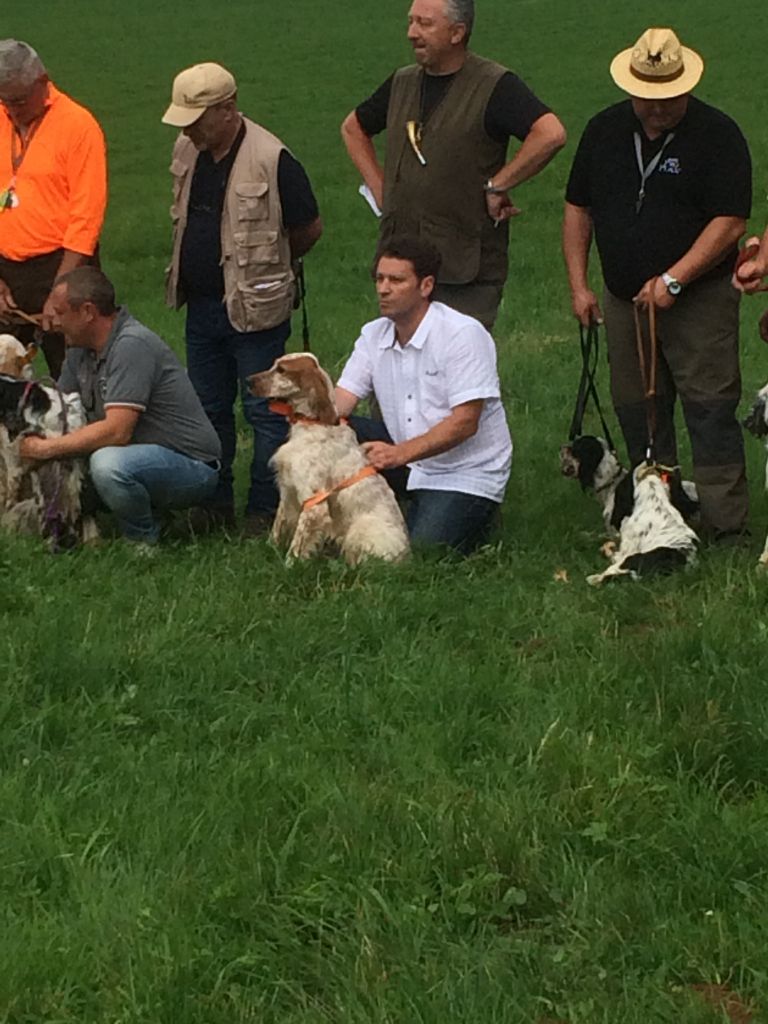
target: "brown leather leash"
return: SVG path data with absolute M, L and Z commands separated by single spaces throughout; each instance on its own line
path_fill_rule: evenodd
M 646 463 L 650 464 L 654 463 L 655 436 L 657 424 L 656 393 L 656 385 L 658 358 L 658 346 L 656 328 L 656 306 L 654 298 L 654 288 L 658 278 L 654 278 L 650 290 L 650 300 L 648 304 L 649 356 L 646 360 L 645 347 L 639 309 L 637 303 L 633 304 L 637 351 L 646 407 L 647 435 Z
M 29 324 L 38 327 L 42 325 L 42 314 L 37 314 L 31 315 L 19 309 L 15 309 L 0 313 L 0 323 L 12 325 L 25 324 Z

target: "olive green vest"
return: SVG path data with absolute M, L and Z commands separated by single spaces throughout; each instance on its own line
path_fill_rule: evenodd
M 506 163 L 506 144 L 493 139 L 484 131 L 485 110 L 494 88 L 506 69 L 500 65 L 468 52 L 464 65 L 456 74 L 440 104 L 422 127 L 419 147 L 427 163 L 422 166 L 408 138 L 407 122 L 420 120 L 422 69 L 414 65 L 397 70 L 393 79 L 387 117 L 383 207 L 379 250 L 395 236 L 420 236 L 433 243 L 443 259 L 438 281 L 445 284 L 464 284 L 475 281 L 504 282 L 507 271 L 508 225 L 506 221 L 495 228 L 486 208 L 483 184 Z

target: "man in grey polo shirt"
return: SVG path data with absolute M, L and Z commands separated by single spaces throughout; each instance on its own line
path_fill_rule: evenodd
M 62 391 L 80 393 L 89 421 L 86 426 L 58 438 L 26 437 L 20 448 L 23 457 L 41 460 L 90 455 L 90 473 L 99 496 L 116 517 L 123 535 L 129 541 L 155 545 L 159 534 L 156 508 L 184 508 L 205 503 L 217 486 L 221 449 L 217 434 L 209 422 L 182 365 L 165 342 L 121 307 L 116 307 L 113 285 L 99 269 L 83 266 L 58 278 L 51 296 L 57 327 L 65 335 L 68 351 L 59 382 Z

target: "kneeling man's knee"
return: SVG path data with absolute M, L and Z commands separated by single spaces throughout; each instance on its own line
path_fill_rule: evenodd
M 104 491 L 109 489 L 111 485 L 124 480 L 124 461 L 125 447 L 110 446 L 99 449 L 91 454 L 89 462 L 90 475 L 96 488 L 102 496 Z

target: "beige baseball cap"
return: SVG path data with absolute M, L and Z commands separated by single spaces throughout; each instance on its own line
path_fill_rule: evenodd
M 180 128 L 185 128 L 194 123 L 208 108 L 234 96 L 237 90 L 236 81 L 230 72 L 217 63 L 208 62 L 195 65 L 182 71 L 175 77 L 172 90 L 172 101 L 162 118 L 162 122 Z
M 682 45 L 674 31 L 669 28 L 649 28 L 638 40 L 634 46 L 624 50 L 613 59 L 610 68 L 611 76 L 617 85 L 632 96 L 645 99 L 670 99 L 689 93 L 701 78 L 704 68 L 704 62 L 698 53 Z

